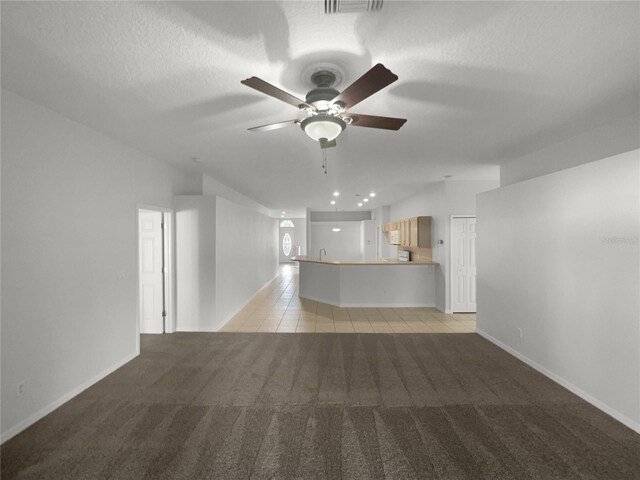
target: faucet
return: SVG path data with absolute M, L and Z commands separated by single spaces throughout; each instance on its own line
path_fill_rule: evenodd
M 321 248 L 319 252 L 319 260 L 322 260 L 322 253 L 324 252 L 325 257 L 327 254 L 325 249 L 323 248 Z

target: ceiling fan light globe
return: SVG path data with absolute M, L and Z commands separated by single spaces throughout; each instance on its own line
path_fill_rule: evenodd
M 338 117 L 318 115 L 317 116 L 309 117 L 301 122 L 301 127 L 310 138 L 318 142 L 321 138 L 325 138 L 327 141 L 331 141 L 339 136 L 346 126 L 345 122 Z

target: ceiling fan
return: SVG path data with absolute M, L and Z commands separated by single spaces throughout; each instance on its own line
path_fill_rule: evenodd
M 336 80 L 336 74 L 330 70 L 321 70 L 312 74 L 311 80 L 316 87 L 308 92 L 304 101 L 274 86 L 255 76 L 242 81 L 241 83 L 263 93 L 290 104 L 305 112 L 308 116 L 300 120 L 296 119 L 250 128 L 248 130 L 257 132 L 277 129 L 292 125 L 299 125 L 308 136 L 319 143 L 322 149 L 336 146 L 336 139 L 347 125 L 392 130 L 399 130 L 407 119 L 366 115 L 348 112 L 349 109 L 375 93 L 396 81 L 398 77 L 383 65 L 379 63 L 340 93 L 332 87 Z

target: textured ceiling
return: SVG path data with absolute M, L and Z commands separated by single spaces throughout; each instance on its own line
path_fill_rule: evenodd
M 379 192 L 370 206 L 389 204 L 448 174 L 455 179 L 496 179 L 500 163 L 593 127 L 639 112 L 639 3 L 633 2 L 386 2 L 380 13 L 325 15 L 322 1 L 260 2 L 1 2 L 2 25 L 2 86 L 157 158 L 191 170 L 201 170 L 271 209 L 295 211 L 308 207 L 326 210 L 333 189 L 341 190 L 339 208 L 354 210 L 356 193 Z M 346 71 L 342 89 L 380 61 L 400 77 L 397 82 L 356 106 L 359 113 L 408 118 L 407 124 L 397 133 L 350 126 L 338 139 L 338 148 L 328 150 L 328 174 L 322 173 L 320 148 L 296 127 L 261 133 L 247 132 L 249 127 L 298 117 L 297 109 L 241 85 L 240 80 L 255 75 L 302 98 L 309 88 L 301 78 L 302 71 L 314 62 L 334 62 Z

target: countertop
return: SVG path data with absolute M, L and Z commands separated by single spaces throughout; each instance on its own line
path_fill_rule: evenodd
M 438 265 L 437 262 L 413 261 L 407 262 L 394 259 L 387 259 L 379 261 L 344 261 L 324 260 L 312 259 L 305 256 L 292 257 L 292 260 L 301 262 L 325 264 L 330 265 L 381 265 L 379 266 L 392 265 Z

